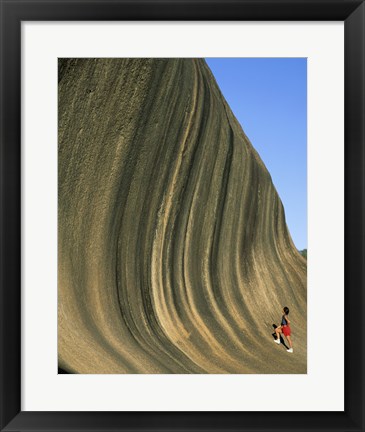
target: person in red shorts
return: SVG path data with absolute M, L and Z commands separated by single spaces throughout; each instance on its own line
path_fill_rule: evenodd
M 283 313 L 281 323 L 282 324 L 275 329 L 277 339 L 273 341 L 278 344 L 280 344 L 280 336 L 281 332 L 285 336 L 289 343 L 290 348 L 286 350 L 288 351 L 286 352 L 293 353 L 293 348 L 291 339 L 291 335 L 290 322 L 288 318 L 289 310 L 288 306 L 283 308 Z

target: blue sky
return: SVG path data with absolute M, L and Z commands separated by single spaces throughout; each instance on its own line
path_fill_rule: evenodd
M 271 174 L 273 182 L 284 205 L 286 220 L 291 235 L 296 247 L 300 250 L 307 248 L 307 63 L 305 58 L 223 58 L 211 59 L 207 58 L 207 63 L 212 71 L 221 90 L 232 110 L 252 144 L 259 154 Z

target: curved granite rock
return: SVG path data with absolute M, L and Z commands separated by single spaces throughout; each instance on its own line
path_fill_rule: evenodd
M 59 61 L 59 167 L 58 234 L 58 344 L 59 367 L 74 373 L 306 373 L 306 263 L 293 244 L 286 225 L 283 207 L 267 170 L 226 103 L 205 61 L 200 59 L 68 59 Z M 294 354 L 289 354 L 273 342 L 271 323 L 278 322 L 284 305 L 291 309 Z

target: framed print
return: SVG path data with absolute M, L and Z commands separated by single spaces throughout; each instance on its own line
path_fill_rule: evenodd
M 81 1 L 12 2 L 1 1 L 2 36 L 1 55 L 1 252 L 1 430 L 282 430 L 363 430 L 363 237 L 364 55 L 364 1 L 227 2 Z M 308 232 L 308 244 L 295 236 L 301 220 L 300 234 Z M 273 100 L 274 113 L 266 123 L 264 114 Z M 286 168 L 292 174 L 280 181 L 276 173 L 284 175 Z M 303 197 L 296 182 L 302 174 Z M 296 208 L 292 218 L 289 200 Z

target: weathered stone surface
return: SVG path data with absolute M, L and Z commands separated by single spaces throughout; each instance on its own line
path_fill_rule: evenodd
M 58 354 L 60 367 L 75 373 L 306 373 L 306 261 L 294 247 L 286 225 L 283 207 L 267 170 L 226 103 L 205 61 L 200 59 L 65 59 L 59 61 L 59 174 L 58 243 Z M 290 308 L 294 353 L 290 354 L 272 341 L 272 323 L 278 323 L 283 305 Z

